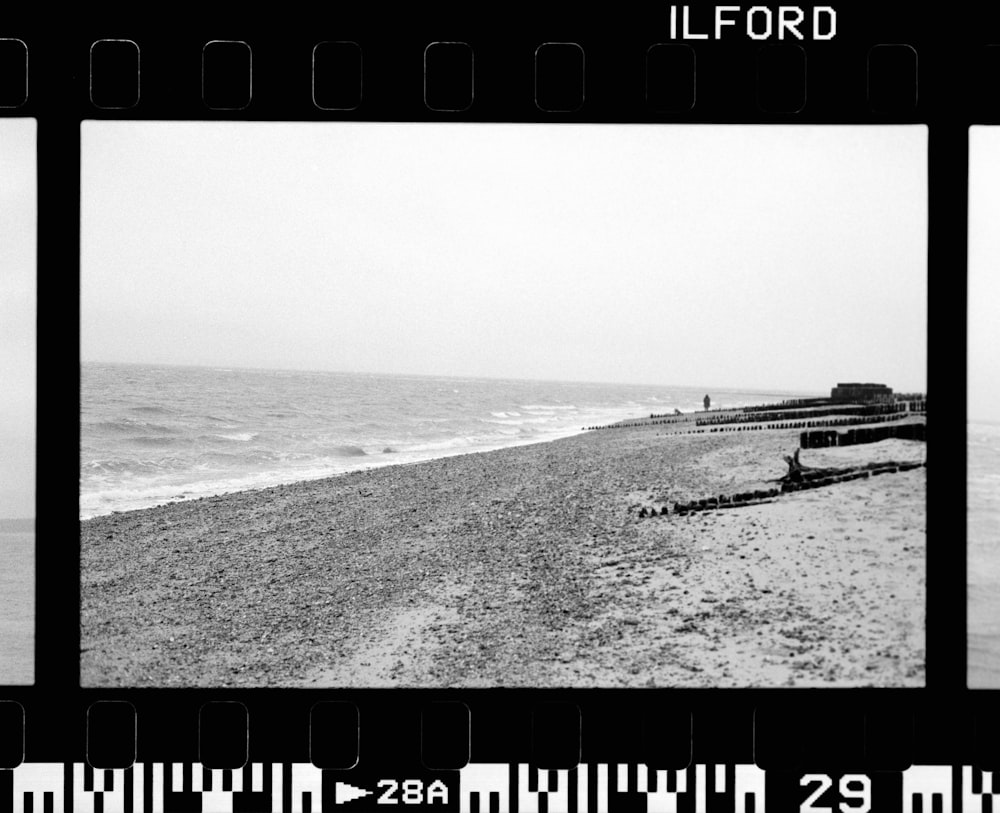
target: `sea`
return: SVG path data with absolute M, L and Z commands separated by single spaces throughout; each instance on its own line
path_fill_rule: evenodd
M 743 390 L 618 384 L 181 366 L 83 363 L 81 373 L 80 519 L 177 501 L 322 477 L 359 469 L 405 463 L 538 442 L 579 433 L 585 427 L 656 414 L 702 410 L 702 399 L 709 393 L 713 408 L 770 403 L 816 393 Z
M 30 685 L 34 683 L 35 591 L 35 544 L 34 521 L 0 518 L 0 685 Z
M 970 688 L 1000 688 L 1000 423 L 968 422 L 967 427 L 967 521 L 968 683 Z

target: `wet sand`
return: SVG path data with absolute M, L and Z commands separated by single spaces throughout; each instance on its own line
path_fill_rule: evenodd
M 653 425 L 593 432 L 546 443 L 387 468 L 96 518 L 82 523 L 82 681 L 84 686 L 566 686 L 924 686 L 925 544 L 925 470 L 921 468 L 785 495 L 770 503 L 686 516 L 637 517 L 641 507 L 768 487 L 787 470 L 782 458 L 798 446 L 798 429 L 676 435 L 671 426 Z M 925 443 L 889 439 L 881 443 L 801 452 L 805 465 L 836 466 L 883 460 L 924 460 Z

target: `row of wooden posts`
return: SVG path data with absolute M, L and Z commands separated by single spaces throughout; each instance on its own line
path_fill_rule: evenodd
M 781 494 L 807 490 L 879 475 L 906 471 L 925 466 L 925 462 L 900 462 L 891 461 L 883 463 L 869 464 L 863 467 L 834 470 L 828 469 L 802 472 L 800 479 L 782 482 L 780 488 L 761 489 L 738 493 L 730 496 L 722 495 L 690 501 L 685 503 L 674 502 L 672 513 L 680 516 L 695 512 L 748 506 L 771 501 Z M 638 516 L 642 518 L 669 515 L 668 507 L 664 504 L 659 511 L 654 507 L 640 509 Z
M 801 432 L 800 437 L 800 448 L 809 449 L 872 443 L 892 438 L 921 441 L 926 441 L 926 423 L 908 423 L 886 426 L 853 428 L 845 432 L 829 431 L 819 431 Z

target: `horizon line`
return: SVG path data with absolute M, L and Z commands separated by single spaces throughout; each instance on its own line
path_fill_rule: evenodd
M 80 364 L 148 366 L 153 367 L 171 367 L 205 369 L 308 373 L 324 373 L 344 375 L 371 375 L 405 377 L 461 379 L 480 379 L 494 381 L 524 381 L 544 383 L 590 384 L 622 386 L 677 388 L 697 390 L 703 389 L 729 391 L 797 395 L 822 395 L 823 391 L 814 389 L 797 389 L 785 386 L 765 387 L 756 386 L 752 387 L 712 384 L 695 384 L 638 382 L 634 381 L 608 381 L 573 379 L 541 378 L 417 372 L 393 372 L 370 370 L 323 369 L 249 366 L 241 364 L 202 364 L 169 362 L 117 361 L 81 359 Z

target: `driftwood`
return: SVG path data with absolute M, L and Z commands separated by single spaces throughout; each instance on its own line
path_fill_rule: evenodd
M 801 483 L 805 481 L 817 482 L 829 478 L 861 475 L 880 474 L 886 471 L 908 470 L 923 465 L 922 463 L 909 462 L 903 463 L 893 461 L 873 462 L 862 465 L 842 468 L 835 468 L 813 467 L 802 464 L 799 458 L 799 451 L 797 448 L 792 456 L 782 456 L 789 468 L 788 473 L 772 482 L 791 483 Z
M 783 458 L 788 466 L 788 471 L 784 476 L 777 478 L 776 482 L 802 482 L 806 473 L 809 473 L 810 478 L 817 478 L 827 476 L 833 476 L 844 473 L 849 470 L 845 469 L 827 468 L 820 468 L 808 466 L 802 463 L 799 459 L 800 450 L 796 449 L 792 456 L 784 455 Z
M 803 473 L 814 469 L 805 465 L 800 462 L 799 457 L 800 450 L 796 449 L 792 456 L 784 455 L 783 458 L 788 466 L 788 472 L 782 477 L 777 479 L 780 482 L 801 482 Z

